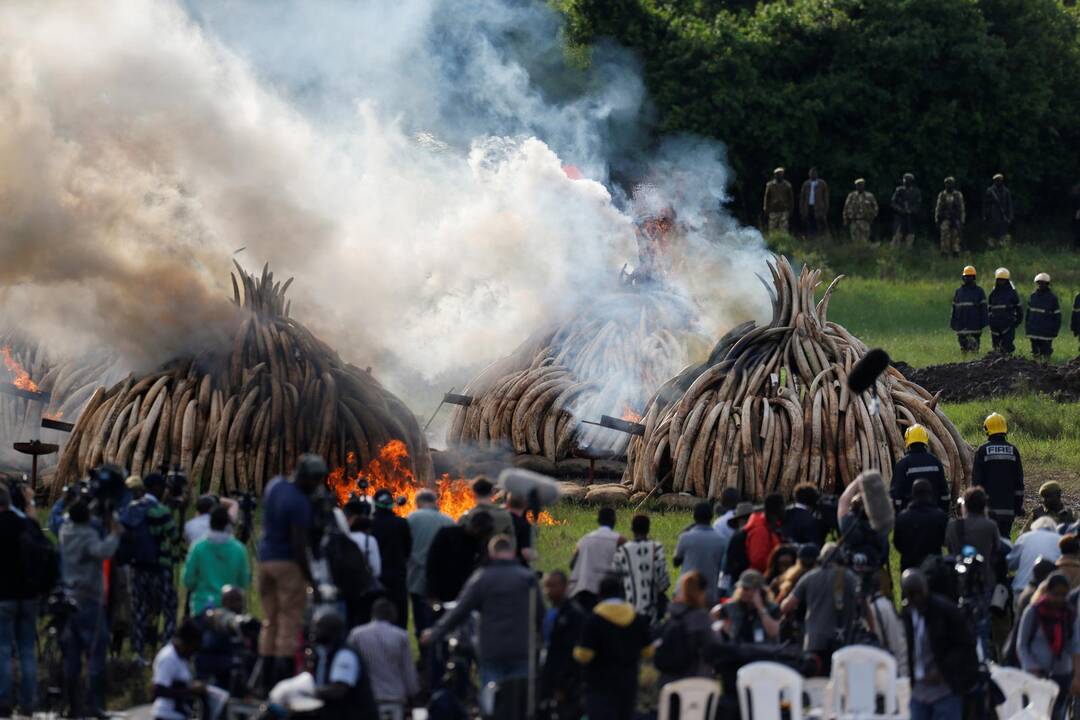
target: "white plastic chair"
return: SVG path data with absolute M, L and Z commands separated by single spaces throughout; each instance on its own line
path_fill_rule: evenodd
M 715 717 L 720 694 L 719 682 L 704 678 L 687 678 L 665 684 L 661 692 L 658 713 L 658 720 L 711 720 Z M 677 702 L 677 708 L 672 708 Z
M 790 707 L 790 720 L 802 720 L 802 701 L 803 679 L 798 672 L 782 664 L 772 662 L 762 661 L 748 664 L 738 670 L 736 683 L 741 716 L 742 720 L 781 720 L 781 703 L 786 700 Z M 659 720 L 665 720 L 663 703 Z
M 1045 719 L 1050 717 L 1059 689 L 1055 682 L 1038 678 L 1031 674 L 1015 668 L 991 665 L 991 678 L 998 685 L 1005 697 L 1005 702 L 996 708 L 999 720 L 1009 720 L 1024 713 L 1028 715 L 1034 713 L 1037 717 Z
M 842 648 L 833 653 L 831 680 L 832 687 L 830 707 L 826 713 L 838 719 L 877 715 L 877 697 L 882 695 L 885 714 L 898 716 L 896 660 L 889 652 L 870 646 L 854 645 Z

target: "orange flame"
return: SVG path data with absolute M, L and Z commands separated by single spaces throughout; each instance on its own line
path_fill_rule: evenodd
M 0 348 L 3 358 L 3 362 L 13 379 L 12 384 L 21 389 L 36 392 L 40 391 L 38 385 L 31 379 L 30 375 L 13 357 L 10 346 L 4 346 Z
M 328 486 L 334 493 L 342 506 L 356 493 L 361 493 L 357 483 L 364 479 L 368 485 L 366 493 L 370 495 L 381 489 L 387 489 L 396 497 L 406 498 L 404 504 L 394 506 L 397 515 L 406 516 L 416 509 L 416 496 L 424 487 L 418 484 L 409 465 L 409 455 L 405 443 L 399 440 L 391 440 L 380 449 L 378 456 L 370 461 L 366 469 L 355 472 L 356 456 L 350 452 L 346 459 L 346 467 L 340 467 L 331 471 L 327 479 Z M 436 493 L 438 509 L 457 520 L 475 505 L 476 501 L 469 484 L 464 478 L 452 478 L 447 474 L 443 474 L 431 489 Z M 560 524 L 549 514 L 543 511 L 538 519 L 541 524 Z
M 624 407 L 621 419 L 629 422 L 640 423 L 643 417 L 642 415 L 634 410 L 628 405 L 624 405 Z

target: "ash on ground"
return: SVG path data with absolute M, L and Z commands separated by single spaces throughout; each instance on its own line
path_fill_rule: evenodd
M 1080 400 L 1080 357 L 1059 365 L 1043 365 L 1030 359 L 1012 356 L 988 355 L 978 360 L 914 368 L 899 360 L 893 364 L 909 380 L 920 385 L 933 394 L 940 391 L 943 400 L 959 402 L 1011 394 L 1034 392 L 1048 395 L 1061 402 Z

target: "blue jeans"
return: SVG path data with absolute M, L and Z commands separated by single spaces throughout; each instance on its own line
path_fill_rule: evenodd
M 500 683 L 507 680 L 528 677 L 529 662 L 527 658 L 508 660 L 490 661 L 480 660 L 479 665 L 479 673 L 481 686 L 485 686 L 489 683 Z
M 960 720 L 963 713 L 963 701 L 961 696 L 954 694 L 950 694 L 932 703 L 925 703 L 912 699 L 910 703 L 910 712 L 911 720 Z
M 68 619 L 62 640 L 65 681 L 68 699 L 81 710 L 94 711 L 105 707 L 104 690 L 107 646 L 109 639 L 109 629 L 104 604 L 79 599 L 75 614 Z M 84 655 L 87 659 L 88 669 L 87 686 L 81 685 L 80 680 Z
M 37 679 L 36 644 L 38 608 L 38 600 L 0 600 L 0 707 L 12 708 L 13 662 L 13 655 L 17 654 L 20 668 L 20 683 L 19 694 L 20 706 L 25 712 L 35 710 Z

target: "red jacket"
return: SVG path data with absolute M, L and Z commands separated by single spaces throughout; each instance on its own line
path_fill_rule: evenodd
M 774 549 L 781 544 L 780 523 L 776 523 L 771 527 L 766 520 L 764 512 L 755 512 L 750 517 L 744 529 L 746 534 L 746 551 L 750 567 L 764 573 L 768 571 L 768 560 Z

